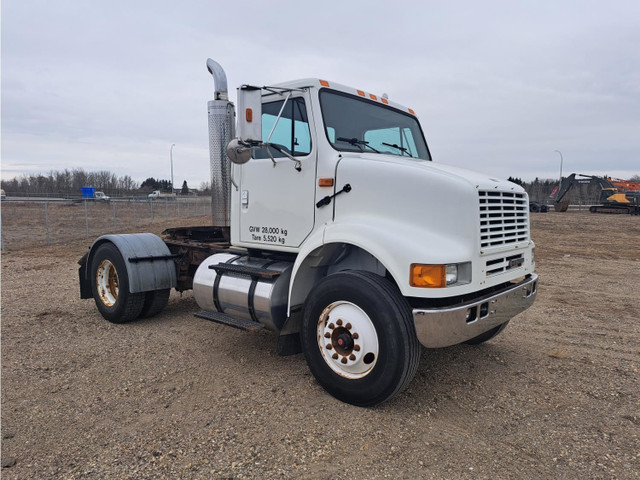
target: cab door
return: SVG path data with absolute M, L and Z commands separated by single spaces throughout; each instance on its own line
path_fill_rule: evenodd
M 251 160 L 240 167 L 239 190 L 240 197 L 239 218 L 239 243 L 251 247 L 298 247 L 314 228 L 315 206 L 316 150 L 312 137 L 309 110 L 310 100 L 306 92 L 290 96 L 284 107 L 280 118 L 276 121 L 285 101 L 281 95 L 270 95 L 262 104 L 262 138 L 266 142 L 273 128 L 270 143 L 277 146 L 269 149 L 275 161 L 273 161 L 266 149 L 255 150 Z M 300 161 L 298 170 L 295 162 L 284 155 L 278 149 L 285 151 Z

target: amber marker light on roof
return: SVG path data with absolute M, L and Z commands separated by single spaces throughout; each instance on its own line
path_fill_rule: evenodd
M 387 99 L 385 98 L 381 98 L 382 103 L 387 104 L 389 103 Z
M 357 90 L 358 95 L 365 97 L 363 96 L 365 96 L 365 92 L 361 90 Z
M 411 264 L 410 273 L 410 284 L 413 287 L 428 288 L 441 288 L 446 286 L 446 265 L 441 265 Z
M 324 80 L 320 80 L 320 84 L 325 87 L 329 87 L 330 86 L 328 81 Z
M 377 96 L 372 94 L 369 95 L 372 100 L 377 100 Z
M 318 181 L 318 185 L 321 187 L 332 187 L 334 184 L 334 179 L 332 178 L 320 178 Z
M 413 109 L 410 108 L 408 109 L 409 113 L 410 113 L 414 115 L 415 115 L 415 113 Z

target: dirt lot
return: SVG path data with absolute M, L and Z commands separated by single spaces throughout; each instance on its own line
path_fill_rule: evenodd
M 252 478 L 366 479 L 371 478 L 640 478 L 640 305 L 638 285 L 640 274 L 640 217 L 551 213 L 533 215 L 532 224 L 541 283 L 537 303 L 512 323 L 499 337 L 479 347 L 459 346 L 438 350 L 424 350 L 417 376 L 407 390 L 377 408 L 364 409 L 342 404 L 324 392 L 310 374 L 302 356 L 280 357 L 274 355 L 275 337 L 268 332 L 249 334 L 192 317 L 198 308 L 190 294 L 172 294 L 168 308 L 157 318 L 121 326 L 109 324 L 99 316 L 92 302 L 78 300 L 76 261 L 89 245 L 86 239 L 61 246 L 10 251 L 2 256 L 2 460 L 15 459 L 15 465 L 1 470 L 4 479 L 82 478 L 87 479 L 142 478 L 229 479 Z

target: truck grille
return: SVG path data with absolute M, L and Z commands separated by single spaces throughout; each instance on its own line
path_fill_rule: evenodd
M 490 260 L 485 263 L 486 267 L 486 276 L 488 277 L 509 271 L 516 268 L 520 268 L 524 262 L 524 254 L 518 254 L 516 255 L 509 256 L 502 258 L 498 258 Z
M 528 204 L 526 193 L 521 193 L 494 191 L 479 191 L 480 233 L 481 248 L 498 247 L 528 241 L 529 237 Z

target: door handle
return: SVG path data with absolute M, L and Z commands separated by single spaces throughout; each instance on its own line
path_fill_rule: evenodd
M 319 208 L 330 204 L 332 199 L 336 196 L 342 193 L 346 193 L 350 192 L 352 188 L 349 184 L 345 184 L 343 188 L 341 190 L 330 196 L 326 196 L 316 203 L 316 207 Z

